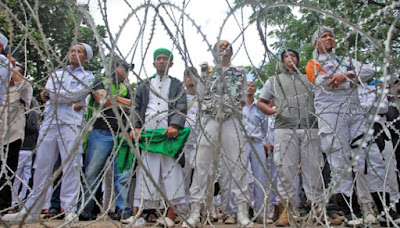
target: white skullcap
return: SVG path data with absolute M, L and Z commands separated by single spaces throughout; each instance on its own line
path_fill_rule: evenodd
M 93 51 L 91 47 L 87 44 L 82 42 L 78 43 L 78 45 L 80 45 L 84 46 L 86 52 L 86 56 L 90 59 L 88 60 L 92 59 L 93 55 Z
M 315 32 L 312 38 L 312 43 L 315 44 L 316 44 L 316 43 L 318 39 L 324 32 L 328 32 L 332 34 L 333 36 L 335 35 L 333 29 L 329 27 L 325 26 L 322 26 L 318 28 Z
M 0 32 L 0 44 L 4 45 L 3 46 L 3 50 L 4 49 L 6 48 L 8 43 L 8 39 L 2 34 Z

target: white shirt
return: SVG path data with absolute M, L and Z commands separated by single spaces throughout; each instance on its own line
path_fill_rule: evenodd
M 12 71 L 13 67 L 11 63 L 7 57 L 2 54 L 0 54 L 0 105 L 1 105 L 6 96 L 5 95 L 8 86 L 13 73 Z
M 314 101 L 317 114 L 324 112 L 335 112 L 348 110 L 348 108 L 353 109 L 359 108 L 360 104 L 356 86 L 351 87 L 349 81 L 342 83 L 339 88 L 335 89 L 326 86 L 330 78 L 324 79 L 325 76 L 330 76 L 334 74 L 344 73 L 348 72 L 353 74 L 357 77 L 352 80 L 359 80 L 364 82 L 371 78 L 374 74 L 373 70 L 368 65 L 349 58 L 342 59 L 333 54 L 334 55 L 321 54 L 316 61 L 320 64 L 325 73 L 319 73 L 315 79 L 316 90 L 315 91 L 315 97 Z
M 74 104 L 80 101 L 85 105 L 85 98 L 91 90 L 90 86 L 92 86 L 94 79 L 93 74 L 89 71 L 85 71 L 83 68 L 79 67 L 72 71 L 69 66 L 65 69 L 57 69 L 48 79 L 45 87 L 50 93 L 50 98 L 47 102 L 43 113 L 44 115 L 44 120 L 42 126 L 58 124 L 66 124 L 80 126 L 83 124 L 83 115 L 84 109 L 76 112 L 73 108 Z
M 167 128 L 168 126 L 168 103 L 169 91 L 171 80 L 168 75 L 161 77 L 157 74 L 155 77 L 150 79 L 150 83 L 149 102 L 146 110 L 145 119 L 145 128 L 148 130 L 152 129 Z

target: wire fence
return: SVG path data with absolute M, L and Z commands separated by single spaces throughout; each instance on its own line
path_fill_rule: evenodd
M 89 28 L 93 35 L 91 45 L 97 54 L 88 68 L 93 68 L 97 75 L 84 71 L 67 72 L 73 49 L 60 58 L 61 49 L 44 32 L 39 1 L 0 2 L 0 13 L 5 19 L 9 46 L 18 47 L 22 54 L 17 59 L 27 71 L 15 73 L 24 79 L 13 84 L 2 80 L 5 93 L 0 113 L 2 117 L 1 191 L 10 193 L 1 196 L 3 214 L 20 211 L 29 212 L 23 218 L 10 224 L 29 222 L 29 214 L 35 214 L 54 205 L 53 199 L 61 201 L 54 215 L 34 221 L 44 225 L 64 217 L 64 221 L 53 226 L 61 226 L 72 222 L 66 218 L 73 213 L 76 219 L 94 221 L 86 226 L 102 221 L 114 211 L 122 221 L 134 216 L 126 223 L 137 224 L 141 216 L 168 217 L 168 207 L 175 212 L 178 222 L 187 222 L 197 202 L 202 206 L 202 222 L 214 226 L 219 222 L 224 222 L 233 214 L 241 214 L 243 205 L 251 209 L 250 219 L 264 224 L 286 208 L 292 225 L 305 227 L 311 224 L 330 225 L 335 215 L 346 217 L 347 222 L 356 216 L 362 217 L 365 226 L 369 208 L 381 223 L 392 222 L 397 228 L 400 218 L 395 211 L 399 199 L 398 170 L 399 107 L 398 92 L 398 32 L 400 3 L 396 1 L 385 2 L 343 1 L 343 5 L 328 1 L 259 2 L 251 1 L 225 2 L 227 13 L 208 23 L 218 24 L 218 33 L 212 35 L 198 23 L 190 6 L 196 2 L 184 0 L 180 2 L 144 2 L 140 4 L 127 1 L 118 2 L 118 7 L 125 13 L 117 26 L 111 1 L 88 2 L 88 8 L 69 0 L 65 4 L 79 16 L 70 18 L 76 26 L 69 44 L 80 42 L 79 26 Z M 184 119 L 191 132 L 186 145 L 173 157 L 149 152 L 149 141 L 156 140 L 157 135 L 145 131 L 168 126 L 172 118 Z M 317 28 L 324 25 L 335 26 L 337 59 L 322 59 L 321 55 L 311 57 L 318 49 L 311 42 L 311 37 L 287 37 L 288 33 Z M 174 58 L 167 61 L 176 65 L 171 70 L 183 84 L 170 80 L 170 89 L 152 79 L 156 62 L 153 51 L 163 46 L 173 51 Z M 278 112 L 269 116 L 257 111 L 247 116 L 240 102 L 249 99 L 247 81 L 257 82 L 260 99 L 274 102 Z M 291 73 L 301 81 L 281 77 L 285 70 L 280 52 L 289 48 L 300 52 L 299 66 Z M 41 116 L 37 139 L 32 139 L 31 148 L 18 150 L 30 137 L 24 127 L 31 112 L 39 112 Z M 308 81 L 304 68 L 312 57 L 328 72 L 329 61 L 336 61 L 329 74 L 320 69 L 313 84 Z M 342 88 L 333 89 L 318 80 L 326 76 L 331 80 L 335 74 L 343 74 L 343 67 L 349 72 Z M 191 73 L 195 82 L 191 89 L 199 88 L 193 103 L 183 71 L 189 67 L 197 68 L 198 72 Z M 47 90 L 51 93 L 35 96 L 40 100 L 45 96 L 46 101 L 35 107 L 22 101 L 33 91 L 37 93 Z M 45 70 L 37 79 L 29 75 L 38 72 L 39 66 L 30 63 L 31 52 L 35 52 Z M 164 108 L 155 111 L 147 106 L 145 95 L 153 102 L 162 102 Z M 232 46 L 232 59 L 239 67 L 226 67 L 225 58 Z M 130 137 L 132 129 L 142 133 L 142 144 Z M 26 20 L 21 20 L 11 6 L 20 5 Z M 304 15 L 314 15 L 302 24 L 296 24 L 296 19 Z M 122 65 L 127 78 L 120 80 L 117 70 Z M 374 87 L 366 84 L 373 76 L 377 79 Z M 5 59 L 1 64 L 3 69 L 11 70 Z M 98 24 L 104 25 L 105 35 L 98 31 Z M 0 221 L 5 226 L 10 225 L 4 215 Z M 219 41 L 225 39 L 229 45 L 225 49 Z M 352 14 L 345 9 L 357 8 L 357 14 Z M 303 118 L 314 121 L 303 125 Z M 128 98 L 128 104 L 121 100 L 118 96 Z M 269 80 L 271 87 L 263 86 Z M 183 101 L 185 108 L 178 108 Z M 284 17 L 289 12 L 293 17 Z M 234 76 L 239 82 L 230 80 Z

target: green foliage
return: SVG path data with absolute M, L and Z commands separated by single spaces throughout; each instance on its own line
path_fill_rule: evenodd
M 6 8 L 0 8 L 0 32 L 8 37 L 12 46 L 20 48 L 20 55 L 17 61 L 24 63 L 26 58 L 28 62 L 28 72 L 33 80 L 37 81 L 39 85 L 44 85 L 46 76 L 59 67 L 66 66 L 68 59 L 67 54 L 72 44 L 78 41 L 87 43 L 92 46 L 95 55 L 98 53 L 97 42 L 91 28 L 83 24 L 84 19 L 84 15 L 78 11 L 78 6 L 73 1 L 53 0 L 49 0 L 33 1 L 35 0 L 20 1 L 6 0 Z M 94 71 L 96 75 L 103 67 L 99 58 L 95 56 L 88 64 L 85 69 Z M 104 38 L 106 34 L 104 26 L 97 26 L 96 28 L 100 35 Z
M 325 25 L 334 28 L 337 45 L 336 54 L 343 56 L 351 56 L 372 65 L 377 72 L 378 75 L 382 74 L 382 68 L 384 61 L 382 49 L 378 49 L 374 42 L 384 48 L 388 38 L 388 33 L 391 26 L 394 26 L 393 37 L 391 40 L 391 54 L 390 58 L 391 68 L 395 73 L 395 75 L 399 75 L 400 69 L 400 38 L 400 23 L 398 19 L 400 15 L 400 7 L 393 7 L 393 1 L 373 0 L 368 1 L 358 0 L 292 0 L 284 2 L 291 3 L 302 4 L 302 9 L 286 6 L 270 7 L 277 3 L 283 3 L 278 1 L 268 0 L 255 1 L 249 0 L 236 0 L 235 4 L 248 4 L 254 9 L 254 13 L 250 18 L 254 23 L 258 23 L 269 29 L 268 39 L 275 38 L 277 41 L 272 44 L 272 53 L 280 53 L 286 48 L 290 48 L 298 51 L 300 55 L 300 70 L 304 71 L 304 67 L 312 57 L 312 53 L 314 49 L 311 39 L 313 34 L 320 25 Z M 249 66 L 248 69 L 253 73 L 257 73 L 262 81 L 275 73 L 276 66 L 276 58 L 269 58 L 266 66 L 260 67 Z M 361 30 L 364 34 L 357 33 L 353 26 Z M 368 34 L 374 40 L 372 42 L 366 38 Z M 348 21 L 352 26 L 349 26 L 340 20 Z M 308 5 L 316 8 L 316 10 L 307 9 Z M 295 10 L 299 10 L 299 13 L 294 14 Z

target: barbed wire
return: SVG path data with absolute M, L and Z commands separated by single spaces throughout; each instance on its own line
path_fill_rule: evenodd
M 212 59 L 213 63 L 209 70 L 218 74 L 218 80 L 214 81 L 216 92 L 206 83 L 205 93 L 212 94 L 217 110 L 215 132 L 207 132 L 209 120 L 200 114 L 191 121 L 199 132 L 196 145 L 202 136 L 212 147 L 212 161 L 209 168 L 210 177 L 205 188 L 207 194 L 201 203 L 205 204 L 202 219 L 214 227 L 211 211 L 216 204 L 215 183 L 225 189 L 231 189 L 225 185 L 240 186 L 239 180 L 231 175 L 239 171 L 246 174 L 246 180 L 251 188 L 259 187 L 264 195 L 261 208 L 255 208 L 254 196 L 248 197 L 245 189 L 239 189 L 254 212 L 251 218 L 255 222 L 259 216 L 265 218 L 272 215 L 271 206 L 272 192 L 276 193 L 276 199 L 283 202 L 290 189 L 282 192 L 274 180 L 283 181 L 280 175 L 265 164 L 260 168 L 269 181 L 265 184 L 253 172 L 248 164 L 243 164 L 242 156 L 250 159 L 243 146 L 247 143 L 256 161 L 261 164 L 265 161 L 279 164 L 271 150 L 267 151 L 266 160 L 257 153 L 257 148 L 245 123 L 249 122 L 260 132 L 262 123 L 272 117 L 264 116 L 260 126 L 249 117 L 243 117 L 235 97 L 225 93 L 229 83 L 222 76 L 224 72 L 219 52 L 213 46 L 227 34 L 226 30 L 235 28 L 238 32 L 227 37 L 235 49 L 233 59 L 238 60 L 240 55 L 245 56 L 246 64 L 261 71 L 274 61 L 281 62 L 280 55 L 270 47 L 268 29 L 285 30 L 268 24 L 265 18 L 269 12 L 286 7 L 311 11 L 323 18 L 329 17 L 339 25 L 338 30 L 344 33 L 337 44 L 339 48 L 349 49 L 348 40 L 356 33 L 355 59 L 361 60 L 363 64 L 373 66 L 381 73 L 382 86 L 371 91 L 357 92 L 359 81 L 353 80 L 354 87 L 346 93 L 339 94 L 322 86 L 314 86 L 312 93 L 322 89 L 326 94 L 337 96 L 346 105 L 355 105 L 343 112 L 351 116 L 364 115 L 363 132 L 348 164 L 343 169 L 350 173 L 355 171 L 354 159 L 365 155 L 366 172 L 372 180 L 375 175 L 378 183 L 384 183 L 383 190 L 390 193 L 391 201 L 387 206 L 384 197 L 380 197 L 381 203 L 385 205 L 385 215 L 389 215 L 389 209 L 395 209 L 400 197 L 396 164 L 396 149 L 399 145 L 392 145 L 383 157 L 385 174 L 382 176 L 371 157 L 376 149 L 373 142 L 384 136 L 393 139 L 386 133 L 392 130 L 398 137 L 400 133 L 396 125 L 399 120 L 398 116 L 391 120 L 381 119 L 380 107 L 387 105 L 399 110 L 400 105 L 397 95 L 393 94 L 399 70 L 394 62 L 398 54 L 393 54 L 392 44 L 396 41 L 395 32 L 400 16 L 395 17 L 384 38 L 379 39 L 363 28 L 379 16 L 388 15 L 400 7 L 399 1 L 392 1 L 366 18 L 360 16 L 358 23 L 353 23 L 349 16 L 338 15 L 333 8 L 327 8 L 331 3 L 312 4 L 307 1 L 268 1 L 264 3 L 254 0 L 241 1 L 233 6 L 226 0 L 227 13 L 220 21 L 212 21 L 219 26 L 219 34 L 210 35 L 189 12 L 189 7 L 194 1 L 183 1 L 179 3 L 159 1 L 145 1 L 139 4 L 122 1 L 121 6 L 130 10 L 127 15 L 123 15 L 119 28 L 112 27 L 109 5 L 114 3 L 103 1 L 88 1 L 89 9 L 93 5 L 97 6 L 100 18 L 95 18 L 86 6 L 77 5 L 76 1 L 70 0 L 67 5 L 78 14 L 79 18 L 71 17 L 74 24 L 72 45 L 79 41 L 79 29 L 82 19 L 91 31 L 98 50 L 98 60 L 107 79 L 104 84 L 105 93 L 96 108 L 90 107 L 84 100 L 82 110 L 91 110 L 93 114 L 85 123 L 77 121 L 82 117 L 76 119 L 73 125 L 63 119 L 58 111 L 61 107 L 69 105 L 73 111 L 77 102 L 61 102 L 63 96 L 99 94 L 92 85 L 88 84 L 73 73 L 68 75 L 78 84 L 84 86 L 82 90 L 74 91 L 62 84 L 63 77 L 54 77 L 55 69 L 68 69 L 67 57 L 60 58 L 58 47 L 52 45 L 44 30 L 39 14 L 38 2 L 17 1 L 23 12 L 24 20 L 20 20 L 7 2 L 0 2 L 0 15 L 5 16 L 9 31 L 5 31 L 11 46 L 16 45 L 24 51 L 24 68 L 30 68 L 28 50 L 35 50 L 48 71 L 39 81 L 28 81 L 29 72 L 23 75 L 24 81 L 37 91 L 44 90 L 43 82 L 49 81 L 61 85 L 54 95 L 53 101 L 32 109 L 21 107 L 19 100 L 12 100 L 14 95 L 7 88 L 1 113 L 3 127 L 0 177 L 6 180 L 0 189 L 11 188 L 12 194 L 18 195 L 18 189 L 13 188 L 13 179 L 17 179 L 32 192 L 32 187 L 17 175 L 17 171 L 7 165 L 7 161 L 12 154 L 9 140 L 18 125 L 32 110 L 42 110 L 51 105 L 55 107 L 53 113 L 43 112 L 43 118 L 50 119 L 56 130 L 51 132 L 50 127 L 42 125 L 36 147 L 24 166 L 34 160 L 34 153 L 52 153 L 48 164 L 53 164 L 60 151 L 37 151 L 46 139 L 56 132 L 59 136 L 57 143 L 60 148 L 71 148 L 63 159 L 61 166 L 56 168 L 42 186 L 38 198 L 48 198 L 62 185 L 68 169 L 73 169 L 74 177 L 80 180 L 75 203 L 64 209 L 63 215 L 75 210 L 79 215 L 88 204 L 85 195 L 93 196 L 94 202 L 101 210 L 101 215 L 82 225 L 105 224 L 106 213 L 113 211 L 111 206 L 103 207 L 104 202 L 96 198 L 93 189 L 100 188 L 109 170 L 114 170 L 122 142 L 112 148 L 95 181 L 90 185 L 85 176 L 81 161 L 85 137 L 93 131 L 96 120 L 101 119 L 114 139 L 121 133 L 134 157 L 132 168 L 128 169 L 129 179 L 124 185 L 133 198 L 124 197 L 124 204 L 132 208 L 136 200 L 140 205 L 135 220 L 146 208 L 145 191 L 155 190 L 148 195 L 155 201 L 161 199 L 156 208 L 158 214 L 165 217 L 169 207 L 185 222 L 189 215 L 179 204 L 190 199 L 186 192 L 184 200 L 177 204 L 175 200 L 179 195 L 178 189 L 187 187 L 183 181 L 172 187 L 165 184 L 185 157 L 184 152 L 177 156 L 174 165 L 165 171 L 159 179 L 144 158 L 148 155 L 129 136 L 131 130 L 137 127 L 133 121 L 137 117 L 142 125 L 140 132 L 146 131 L 146 122 L 135 109 L 136 89 L 127 85 L 131 106 L 123 106 L 114 95 L 111 84 L 116 80 L 113 58 L 117 56 L 127 64 L 135 62 L 135 71 L 130 74 L 130 82 L 134 81 L 168 104 L 174 104 L 187 93 L 183 89 L 170 99 L 165 99 L 162 94 L 148 83 L 154 70 L 146 61 L 152 61 L 152 49 L 167 40 L 173 53 L 178 56 L 173 63 L 182 62 L 184 67 L 194 66 L 204 60 Z M 321 168 L 320 173 L 313 174 L 323 182 L 323 201 L 318 205 L 310 203 L 311 209 L 301 223 L 294 223 L 301 228 L 313 224 L 316 216 L 317 224 L 328 226 L 328 220 L 322 220 L 321 208 L 325 208 L 345 177 L 336 177 L 338 170 L 332 170 L 331 176 L 336 180 L 335 185 L 325 180 Z M 220 118 L 227 109 L 232 109 L 232 118 L 235 124 L 232 141 L 240 142 L 240 157 L 232 157 L 223 142 L 225 118 Z M 46 202 L 39 200 L 30 204 L 33 208 L 25 206 L 31 195 L 24 199 L 18 199 L 17 204 L 1 209 L 0 214 L 13 209 L 26 210 L 33 213 L 35 208 L 43 208 Z M 331 126 L 320 114 L 308 113 L 327 125 L 335 138 L 341 143 L 340 153 L 345 155 L 350 145 L 346 145 L 349 140 L 336 133 L 338 126 Z M 375 93 L 374 101 L 368 108 L 350 103 L 361 96 Z M 63 226 L 69 222 L 56 222 L 57 217 L 39 220 L 40 225 L 52 227 Z M 192 46 L 193 35 L 206 47 L 204 56 L 199 55 Z M 105 109 L 112 110 L 117 121 L 119 132 L 114 132 L 112 124 L 105 114 Z M 166 118 L 172 114 L 187 116 L 172 105 L 168 109 L 158 112 Z M 280 99 L 311 99 L 308 92 L 285 95 Z M 278 74 L 264 77 L 258 74 L 252 78 L 263 84 L 274 75 L 279 82 Z M 254 54 L 250 37 L 259 39 L 258 54 Z M 75 134 L 76 139 L 72 144 L 66 136 L 64 127 Z M 96 27 L 103 23 L 108 38 L 103 38 Z M 127 33 L 131 36 L 131 46 L 121 46 Z M 283 158 L 290 152 L 289 145 L 279 149 Z M 16 43 L 16 31 L 23 31 L 24 40 Z M 227 172 L 230 176 L 229 183 L 224 183 L 220 172 Z M 249 8 L 254 10 L 254 23 L 244 11 Z M 16 116 L 10 116 L 11 108 L 23 108 Z M 382 129 L 374 131 L 374 122 L 381 122 Z M 141 189 L 134 190 L 138 178 L 142 179 Z M 300 212 L 294 210 L 290 217 L 300 218 Z M 158 34 L 165 31 L 164 41 L 158 40 Z M 114 179 L 111 184 L 111 194 L 116 193 Z M 169 187 L 176 190 L 172 196 L 165 191 Z M 383 187 L 370 184 L 371 192 Z M 359 40 L 367 44 L 367 49 L 357 45 Z M 119 195 L 114 195 L 110 203 L 115 205 Z M 311 138 L 311 129 L 305 129 L 305 135 Z M 291 134 L 290 141 L 297 140 L 297 134 Z M 38 33 L 33 34 L 31 28 L 34 23 Z M 120 222 L 112 222 L 111 226 L 121 226 Z M 293 198 L 289 202 L 299 208 Z M 132 20 L 139 25 L 132 29 Z M 373 50 L 374 53 L 366 54 L 361 52 Z M 395 218 L 386 216 L 393 224 Z M 10 227 L 1 218 L 3 226 Z M 196 157 L 199 150 L 197 146 L 194 152 Z M 353 179 L 352 190 L 357 188 Z M 366 3 L 365 10 L 372 10 Z M 374 29 L 384 31 L 378 25 Z M 349 50 L 344 56 L 352 56 Z M 386 101 L 389 96 L 393 97 L 390 102 Z M 29 216 L 25 215 L 21 225 Z M 301 164 L 295 164 L 299 171 Z M 61 175 L 61 182 L 55 181 Z M 303 186 L 296 186 L 299 192 Z M 1 81 L 2 86 L 9 83 Z M 254 25 L 256 31 L 250 31 Z M 259 60 L 253 56 L 262 56 Z M 224 101 L 227 96 L 230 102 Z M 301 110 L 305 107 L 294 107 Z M 106 105 L 108 99 L 111 106 Z

